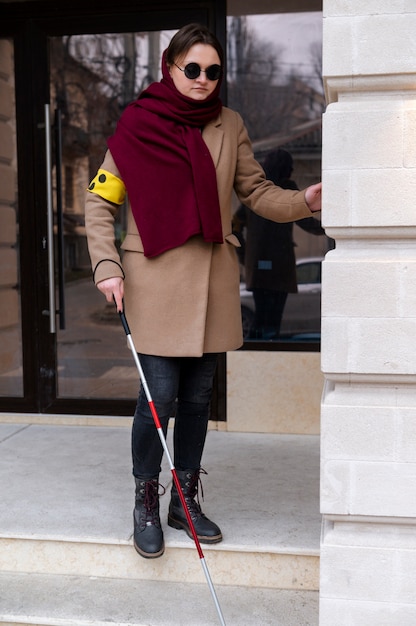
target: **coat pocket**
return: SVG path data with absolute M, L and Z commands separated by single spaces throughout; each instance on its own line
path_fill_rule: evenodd
M 225 236 L 225 241 L 230 244 L 237 248 L 241 248 L 241 244 L 239 240 L 235 234 L 230 234 Z

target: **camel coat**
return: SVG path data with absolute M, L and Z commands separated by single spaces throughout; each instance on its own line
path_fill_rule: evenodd
M 88 245 L 96 284 L 101 280 L 122 275 L 121 264 L 125 275 L 125 310 L 137 352 L 162 356 L 199 356 L 207 352 L 223 352 L 236 349 L 243 344 L 239 289 L 240 274 L 236 249 L 240 244 L 232 231 L 232 195 L 234 189 L 240 202 L 262 216 L 277 222 L 288 222 L 311 216 L 302 191 L 283 190 L 266 180 L 262 168 L 254 159 L 249 138 L 240 115 L 224 106 L 219 117 L 204 128 L 202 136 L 211 153 L 216 169 L 224 242 L 220 244 L 206 243 L 201 236 L 194 236 L 183 245 L 151 259 L 144 257 L 142 243 L 131 210 L 128 213 L 127 233 L 122 245 L 122 261 L 114 244 L 114 216 L 118 207 L 94 193 L 87 192 L 85 214 Z M 111 155 L 108 151 L 101 168 L 120 176 Z

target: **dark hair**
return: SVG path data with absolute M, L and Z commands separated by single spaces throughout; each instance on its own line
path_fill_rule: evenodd
M 176 60 L 186 55 L 190 48 L 196 44 L 204 44 L 212 46 L 217 52 L 220 59 L 220 63 L 223 68 L 224 62 L 224 53 L 221 44 L 215 35 L 205 26 L 197 23 L 192 23 L 181 28 L 172 38 L 166 51 L 166 62 L 170 67 L 174 64 Z

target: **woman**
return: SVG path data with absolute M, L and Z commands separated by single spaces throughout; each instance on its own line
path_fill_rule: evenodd
M 209 408 L 218 353 L 236 349 L 243 344 L 239 292 L 238 240 L 232 233 L 231 199 L 234 188 L 242 203 L 264 216 L 276 221 L 291 221 L 311 215 L 311 211 L 320 210 L 320 184 L 309 187 L 305 192 L 283 191 L 265 179 L 264 172 L 254 159 L 247 134 L 240 116 L 222 105 L 219 95 L 224 65 L 223 51 L 216 37 L 203 26 L 192 24 L 181 28 L 172 39 L 162 58 L 162 81 L 149 86 L 124 112 L 112 137 L 103 164 L 89 187 L 86 203 L 86 227 L 95 283 L 109 303 L 115 300 L 118 311 L 124 306 L 136 348 L 165 434 L 176 405 L 174 433 L 174 465 L 200 541 L 214 544 L 222 539 L 221 529 L 203 514 L 196 498 L 209 416 Z M 160 557 L 165 549 L 159 514 L 158 480 L 163 452 L 143 390 L 140 390 L 132 428 L 132 453 L 136 492 L 134 515 L 134 545 L 139 554 L 147 558 Z M 113 220 L 118 206 L 123 202 L 127 192 L 130 205 L 122 264 L 114 244 Z M 174 484 L 169 509 L 168 524 L 192 536 Z

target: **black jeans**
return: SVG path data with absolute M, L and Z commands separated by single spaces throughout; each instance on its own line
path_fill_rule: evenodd
M 174 435 L 174 465 L 177 470 L 199 469 L 206 437 L 214 376 L 218 358 L 218 354 L 205 354 L 200 358 L 180 357 L 163 357 L 139 354 L 140 361 L 165 437 L 167 432 L 169 418 L 175 416 Z M 135 477 L 152 478 L 159 474 L 163 451 L 143 387 L 141 387 L 134 417 L 132 432 L 132 447 L 133 473 Z

